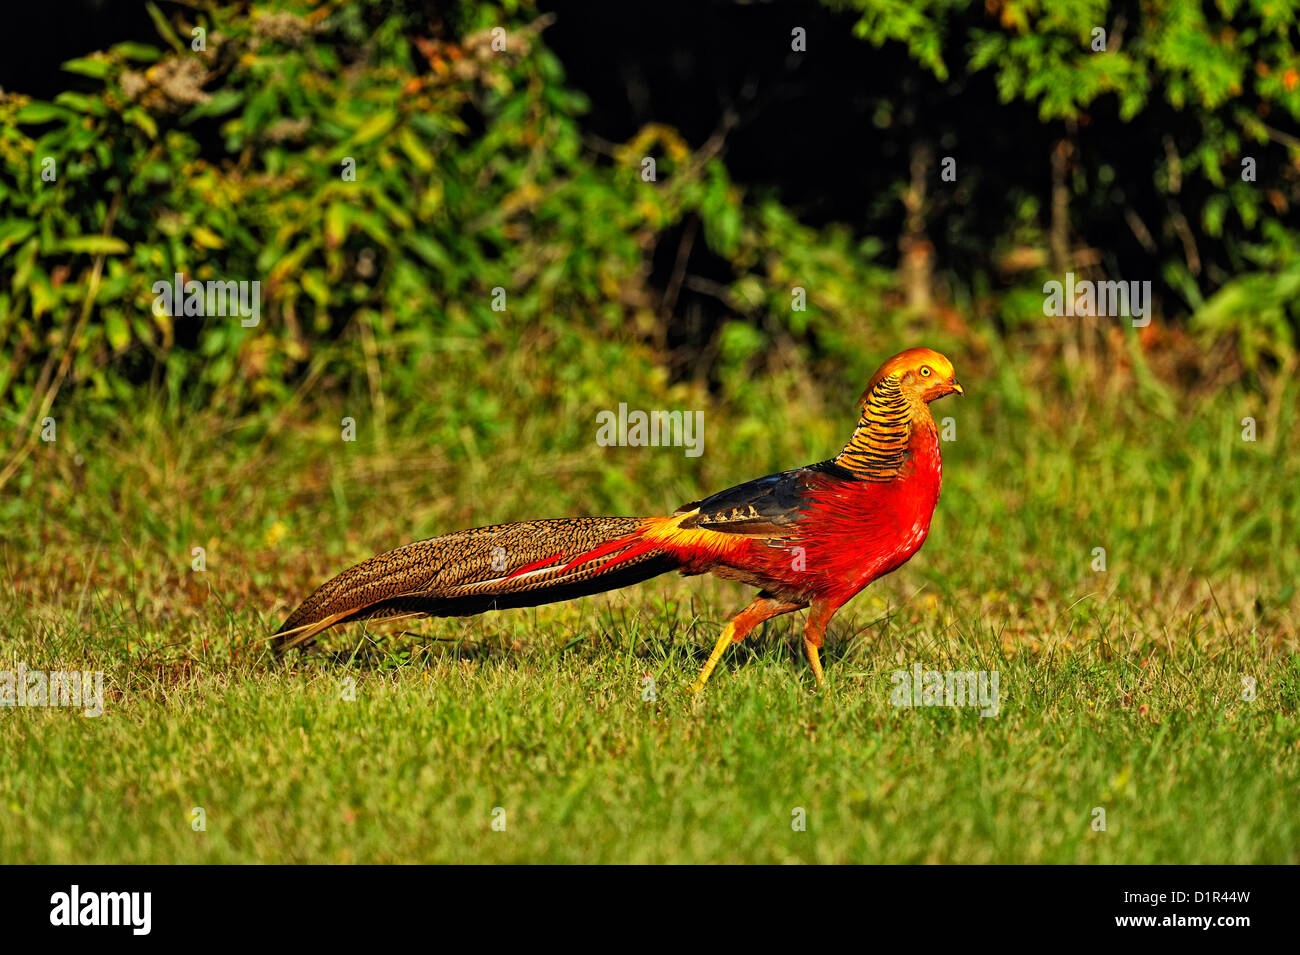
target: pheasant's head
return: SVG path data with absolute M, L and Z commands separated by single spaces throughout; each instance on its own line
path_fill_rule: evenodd
M 863 394 L 861 401 L 865 404 L 869 396 L 882 380 L 889 379 L 896 384 L 903 397 L 914 407 L 954 393 L 962 395 L 965 391 L 957 380 L 953 366 L 945 356 L 929 348 L 918 347 L 903 351 L 886 361 L 877 371 Z

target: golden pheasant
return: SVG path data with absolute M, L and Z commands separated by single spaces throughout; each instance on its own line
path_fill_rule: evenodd
M 803 644 L 818 686 L 825 681 L 819 657 L 826 625 L 838 608 L 875 579 L 903 565 L 924 543 L 940 491 L 941 463 L 938 435 L 927 404 L 948 394 L 963 394 L 950 361 L 934 350 L 913 347 L 884 362 L 860 398 L 861 416 L 846 445 L 833 459 L 747 482 L 680 508 L 670 516 L 568 518 L 500 524 L 419 541 L 370 558 L 324 583 L 289 616 L 274 638 L 278 649 L 305 643 L 335 624 L 364 619 L 405 616 L 465 616 L 493 610 L 540 605 L 624 587 L 675 570 L 687 575 L 707 573 L 759 587 L 759 595 L 726 626 L 692 688 L 702 689 L 727 647 L 769 618 L 810 606 Z

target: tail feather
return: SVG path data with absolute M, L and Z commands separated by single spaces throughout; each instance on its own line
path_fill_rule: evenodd
M 467 616 L 490 610 L 539 605 L 628 586 L 681 567 L 679 559 L 643 537 L 645 530 L 664 519 L 614 518 L 577 518 L 510 523 L 463 531 L 413 543 L 368 559 L 324 583 L 289 616 L 273 638 L 278 651 L 310 642 L 317 634 L 337 624 L 356 620 L 408 616 Z

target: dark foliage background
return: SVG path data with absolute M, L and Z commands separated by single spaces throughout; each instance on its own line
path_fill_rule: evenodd
M 1117 319 L 1044 319 L 1042 283 L 1065 274 L 1154 283 L 1156 321 L 1140 333 L 1142 359 L 1180 388 L 1241 378 L 1258 388 L 1293 369 L 1300 268 L 1293 208 L 1300 197 L 1296 5 L 1288 3 L 931 2 L 663 3 L 653 9 L 575 2 L 71 3 L 25 6 L 8 38 L 0 116 L 0 396 L 17 458 L 60 395 L 88 392 L 102 408 L 129 400 L 141 385 L 239 413 L 270 414 L 304 388 L 367 391 L 380 419 L 423 401 L 433 354 L 474 367 L 516 344 L 523 326 L 549 326 L 574 383 L 598 369 L 703 384 L 722 399 L 742 394 L 754 372 L 795 364 L 851 381 L 900 341 L 957 339 L 968 354 L 1009 347 L 1113 364 L 1133 330 Z M 152 314 L 150 286 L 179 272 L 188 278 L 261 281 L 263 323 L 253 330 L 224 319 L 173 320 Z M 345 157 L 361 171 L 354 183 L 340 177 Z M 792 308 L 794 287 L 807 290 L 807 310 Z M 655 182 L 640 176 L 645 157 L 657 162 Z M 506 311 L 493 310 L 493 289 L 504 290 Z M 946 158 L 955 162 L 955 182 L 940 176 Z

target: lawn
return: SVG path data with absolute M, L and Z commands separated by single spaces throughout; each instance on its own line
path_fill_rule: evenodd
M 832 455 L 853 423 L 844 382 L 800 391 L 798 403 L 708 403 L 706 454 L 696 460 L 675 449 L 597 447 L 594 411 L 637 400 L 635 382 L 602 404 L 557 386 L 487 429 L 464 424 L 463 409 L 486 400 L 472 370 L 429 384 L 424 410 L 341 442 L 337 404 L 304 402 L 273 418 L 233 419 L 154 393 L 123 418 L 96 415 L 88 402 L 67 409 L 57 442 L 41 445 L 0 498 L 0 666 L 103 670 L 106 711 L 96 719 L 65 708 L 0 708 L 0 862 L 1017 862 L 1228 863 L 1300 861 L 1300 672 L 1295 581 L 1300 573 L 1300 424 L 1294 383 L 1268 401 L 1236 389 L 1181 391 L 1148 374 L 1086 372 L 1049 362 L 1035 367 L 992 352 L 962 376 L 970 397 L 936 404 L 935 418 L 954 417 L 955 440 L 945 443 L 945 486 L 928 543 L 910 564 L 861 594 L 832 621 L 825 690 L 817 693 L 797 647 L 803 614 L 778 619 L 728 655 L 701 699 L 685 691 L 728 616 L 749 600 L 744 588 L 711 580 L 668 577 L 576 603 L 469 618 L 342 628 L 312 654 L 275 661 L 264 639 L 311 588 L 350 563 L 405 541 L 493 521 L 597 513 L 656 513 L 728 483 Z M 913 668 L 997 672 L 999 711 L 892 705 L 893 675 Z M 491 373 L 506 383 L 528 377 L 528 348 Z M 1243 441 L 1241 418 L 1259 417 L 1258 440 Z M 767 386 L 773 399 L 797 387 L 778 378 Z

